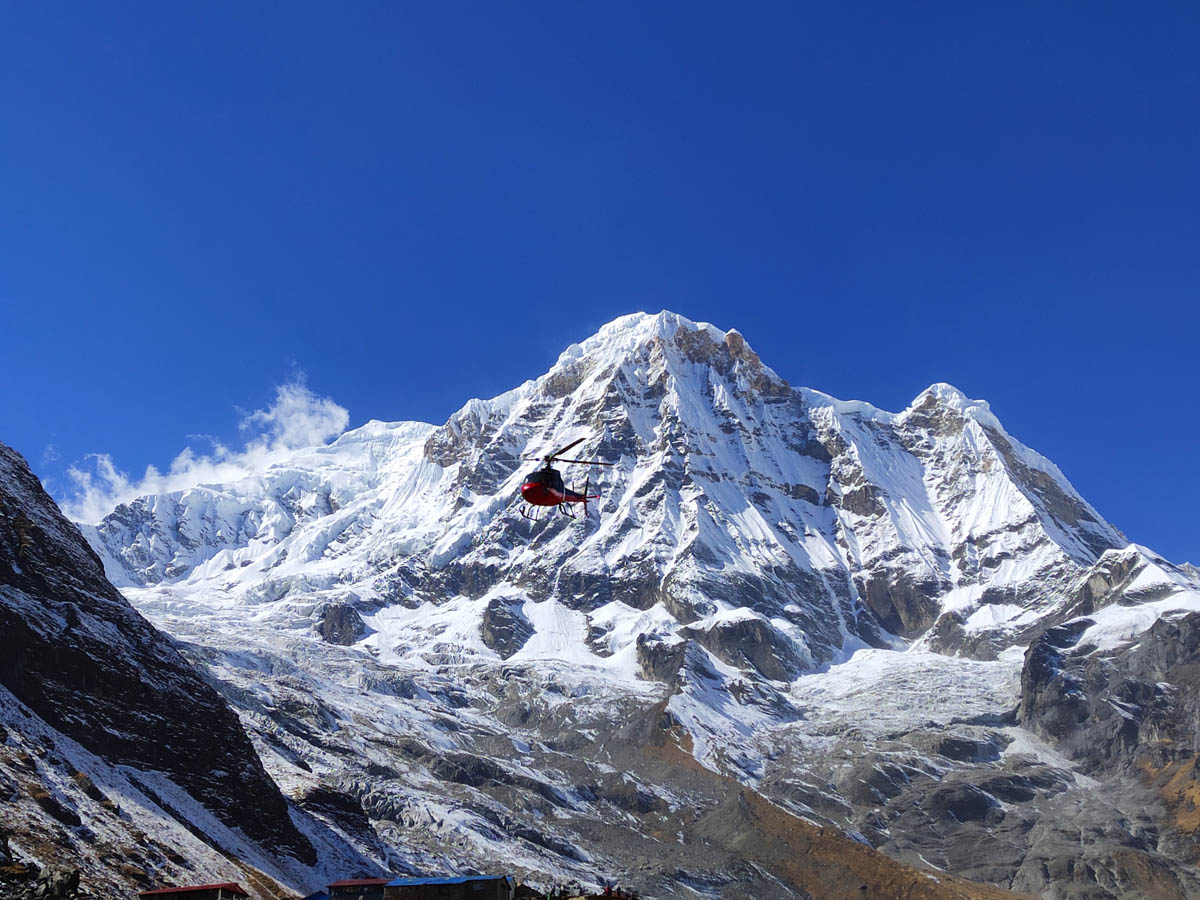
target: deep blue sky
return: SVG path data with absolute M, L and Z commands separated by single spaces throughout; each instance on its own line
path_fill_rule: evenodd
M 492 396 L 544 371 L 564 346 L 624 312 L 665 308 L 742 331 L 765 360 L 791 381 L 898 410 L 931 381 L 949 381 L 990 403 L 1012 433 L 1057 461 L 1082 492 L 1128 535 L 1178 560 L 1200 557 L 1196 356 L 1200 348 L 1200 7 L 1196 4 L 598 4 L 7 3 L 0 19 L 0 440 L 16 445 L 61 491 L 67 465 L 100 450 L 129 472 L 167 463 L 199 432 L 235 442 L 240 409 L 262 407 L 298 366 L 313 390 L 348 407 L 353 425 L 370 418 L 442 421 L 469 396 Z

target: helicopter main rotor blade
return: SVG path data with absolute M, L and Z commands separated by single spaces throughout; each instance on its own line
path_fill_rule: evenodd
M 573 447 L 582 442 L 586 439 L 586 436 L 577 439 L 566 445 L 553 453 L 549 454 L 549 458 L 555 458 L 564 453 Z
M 613 462 L 606 462 L 595 460 L 589 460 L 567 459 L 556 458 L 555 462 L 571 463 L 606 466 L 614 466 L 617 464 Z

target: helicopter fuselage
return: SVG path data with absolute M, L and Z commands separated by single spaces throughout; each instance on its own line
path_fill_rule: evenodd
M 522 497 L 527 503 L 537 506 L 556 506 L 563 503 L 585 502 L 585 495 L 566 488 L 560 473 L 552 467 L 544 467 L 527 476 L 521 486 Z
M 590 476 L 584 481 L 584 489 L 582 493 L 567 488 L 559 471 L 552 466 L 556 459 L 568 464 L 580 464 L 590 466 L 613 466 L 611 462 L 589 459 L 568 459 L 563 454 L 583 441 L 581 436 L 556 452 L 540 457 L 543 466 L 530 474 L 521 482 L 520 493 L 526 505 L 521 510 L 521 515 L 527 519 L 538 520 L 539 512 L 536 508 L 558 508 L 559 512 L 571 518 L 576 518 L 569 510 L 569 504 L 581 503 L 586 519 L 589 501 L 599 499 L 599 494 L 589 494 Z

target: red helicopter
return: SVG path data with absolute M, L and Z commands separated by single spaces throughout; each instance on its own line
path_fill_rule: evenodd
M 586 518 L 588 501 L 601 495 L 589 495 L 590 476 L 585 481 L 583 493 L 566 488 L 561 475 L 552 465 L 556 462 L 574 464 L 609 466 L 616 464 L 594 460 L 565 459 L 561 455 L 586 439 L 581 437 L 555 452 L 543 457 L 525 457 L 523 459 L 541 461 L 543 466 L 525 478 L 520 490 L 525 503 L 521 510 L 521 515 L 528 519 L 537 521 L 539 508 L 557 508 L 565 515 L 574 518 L 567 508 L 568 504 L 583 503 Z

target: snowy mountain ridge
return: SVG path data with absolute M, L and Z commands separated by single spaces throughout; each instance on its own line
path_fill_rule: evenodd
M 291 598 L 363 605 L 427 601 L 521 595 L 536 602 L 548 596 L 588 614 L 613 601 L 639 611 L 661 606 L 681 625 L 716 625 L 733 609 L 757 610 L 805 661 L 793 674 L 830 659 L 849 638 L 880 644 L 883 630 L 911 638 L 933 629 L 941 643 L 1043 618 L 1102 553 L 1128 544 L 1072 487 L 1056 466 L 1006 434 L 987 406 L 944 384 L 932 385 L 899 414 L 789 386 L 761 362 L 739 335 L 666 314 L 624 316 L 563 353 L 550 373 L 489 401 L 471 400 L 443 426 L 370 422 L 324 446 L 299 450 L 249 479 L 138 499 L 87 531 L 117 585 L 188 585 L 255 603 Z M 604 474 L 598 521 L 530 526 L 512 515 L 519 480 L 534 466 L 520 461 L 590 433 L 580 451 L 619 464 Z M 647 562 L 662 568 L 658 585 L 649 584 L 637 571 Z M 744 603 L 725 586 L 732 581 L 757 603 Z

